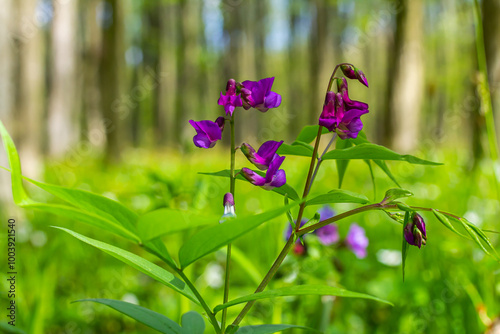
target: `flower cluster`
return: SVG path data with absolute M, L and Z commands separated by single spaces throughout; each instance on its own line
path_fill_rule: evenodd
M 367 254 L 367 248 L 369 241 L 365 234 L 365 230 L 354 222 L 350 227 L 345 239 L 342 243 L 339 243 L 340 237 L 338 230 L 338 226 L 335 224 L 329 224 L 317 229 L 313 232 L 316 236 L 321 244 L 328 246 L 336 244 L 340 246 L 345 246 L 351 250 L 358 258 L 364 258 Z M 307 251 L 307 244 L 304 236 L 302 241 L 298 238 L 293 251 L 297 255 L 304 255 Z M 318 211 L 321 221 L 332 217 L 336 214 L 330 206 L 326 205 Z M 285 239 L 288 240 L 292 234 L 293 230 L 292 226 L 288 224 L 284 234 Z M 308 220 L 303 219 L 300 224 L 301 228 Z
M 233 79 L 228 80 L 225 95 L 221 92 L 218 100 L 218 104 L 223 106 L 227 117 L 232 118 L 236 108 L 241 107 L 247 110 L 253 108 L 265 113 L 271 108 L 277 108 L 281 103 L 281 96 L 271 90 L 274 81 L 274 77 L 263 79 L 259 81 L 245 81 L 242 83 L 237 82 Z M 267 190 L 282 186 L 286 183 L 286 178 L 285 171 L 280 168 L 285 158 L 280 156 L 276 153 L 283 141 L 266 141 L 256 152 L 249 143 L 244 143 L 239 147 L 243 153 L 251 163 L 255 165 L 259 170 L 266 171 L 265 176 L 248 168 L 242 168 L 241 173 L 248 181 Z M 221 140 L 224 128 L 225 118 L 221 116 L 217 118 L 215 122 L 208 120 L 197 121 L 189 120 L 190 123 L 198 133 L 193 137 L 193 141 L 196 146 L 202 148 L 212 148 L 218 140 Z
M 422 217 L 417 213 L 413 213 L 410 221 L 404 227 L 404 237 L 408 244 L 416 246 L 420 248 L 422 245 L 426 245 L 427 236 L 426 233 L 426 228 L 425 223 Z
M 319 125 L 326 127 L 329 131 L 336 132 L 341 139 L 356 138 L 360 130 L 362 130 L 363 126 L 360 116 L 369 112 L 367 103 L 351 100 L 348 94 L 348 87 L 347 80 L 343 77 L 335 79 L 337 87 L 337 92 L 331 91 L 327 92 L 322 112 L 319 119 Z M 362 71 L 351 65 L 341 65 L 341 70 L 347 78 L 356 79 L 368 87 L 368 83 Z

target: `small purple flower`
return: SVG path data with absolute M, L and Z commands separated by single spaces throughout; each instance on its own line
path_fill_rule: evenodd
M 261 145 L 257 152 L 253 148 L 250 144 L 244 143 L 241 146 L 241 150 L 250 162 L 254 164 L 257 168 L 261 170 L 265 170 L 269 168 L 270 163 L 277 157 L 280 157 L 275 153 L 284 141 L 276 142 L 278 141 L 267 141 Z
M 234 198 L 232 194 L 233 193 L 226 193 L 224 196 L 223 204 L 224 208 L 224 213 L 223 215 L 219 221 L 219 223 L 222 223 L 229 219 L 234 218 L 236 217 L 235 210 L 235 205 Z
M 222 132 L 224 128 L 224 124 L 225 120 L 224 117 L 218 117 L 215 122 L 208 120 L 196 121 L 190 120 L 189 122 L 195 129 L 197 133 L 193 138 L 194 145 L 201 148 L 211 148 L 215 146 L 216 142 L 222 138 Z
M 225 111 L 227 115 L 231 115 L 232 117 L 235 107 L 242 107 L 242 102 L 240 94 L 236 95 L 236 81 L 233 79 L 229 79 L 227 83 L 226 90 L 226 96 L 221 91 L 220 96 L 217 104 L 224 106 Z
M 328 91 L 326 97 L 324 107 L 319 119 L 319 125 L 326 127 L 330 131 L 335 131 L 341 139 L 352 138 L 356 138 L 363 125 L 360 119 L 361 115 L 368 113 L 368 109 L 355 109 L 348 104 L 345 104 L 341 93 L 335 93 L 332 91 Z M 359 102 L 357 101 L 349 101 L 350 102 Z
M 366 249 L 369 243 L 369 241 L 365 234 L 365 230 L 354 222 L 350 227 L 345 241 L 347 245 L 353 252 L 358 258 L 362 258 L 366 257 L 367 253 Z
M 241 91 L 241 95 L 243 102 L 243 107 L 247 110 L 252 107 L 257 109 L 262 112 L 266 112 L 269 109 L 278 107 L 281 103 L 281 95 L 271 91 L 272 86 L 274 81 L 274 77 L 263 79 L 257 82 L 255 81 L 243 81 Z
M 338 242 L 339 238 L 338 227 L 336 224 L 329 224 L 315 230 L 314 232 L 318 237 L 319 240 L 323 245 L 328 246 Z M 334 210 L 329 206 L 325 204 L 318 212 L 320 215 L 320 221 L 333 217 L 335 214 Z
M 344 64 L 340 66 L 340 67 L 343 73 L 347 78 L 352 79 L 356 79 L 361 83 L 367 87 L 368 87 L 368 83 L 366 77 L 362 71 L 352 65 L 348 64 Z
M 408 244 L 416 246 L 420 248 L 422 245 L 426 245 L 427 236 L 426 233 L 426 228 L 425 223 L 423 219 L 418 213 L 414 213 L 411 221 L 406 224 L 404 228 L 404 235 L 405 239 L 408 243 Z
M 241 172 L 245 178 L 253 184 L 261 187 L 267 190 L 271 190 L 274 188 L 283 186 L 286 182 L 286 176 L 285 171 L 279 168 L 286 157 L 280 157 L 278 156 L 271 162 L 269 168 L 266 173 L 265 177 L 262 176 L 251 170 L 247 168 L 242 168 Z

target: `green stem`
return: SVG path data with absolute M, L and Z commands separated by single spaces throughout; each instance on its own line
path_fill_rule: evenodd
M 234 114 L 230 119 L 231 144 L 230 179 L 230 191 L 234 198 L 235 188 L 235 142 L 234 119 Z M 229 298 L 229 292 L 230 270 L 231 248 L 231 242 L 227 246 L 226 264 L 225 273 L 223 303 L 227 303 Z M 222 311 L 222 316 L 221 323 L 222 333 L 226 332 L 225 331 L 227 314 L 227 308 Z
M 294 243 L 295 239 L 294 235 L 291 235 L 284 247 L 278 256 L 268 272 L 254 293 L 262 292 L 263 291 L 279 268 Z M 237 327 L 241 321 L 248 312 L 255 302 L 255 300 L 247 302 L 247 303 L 232 324 L 233 328 Z
M 156 251 L 145 245 L 142 245 L 146 250 L 160 258 L 165 264 L 179 275 L 190 288 L 197 299 L 207 314 L 217 334 L 221 334 L 222 333 L 214 314 L 204 299 L 196 288 L 182 270 L 171 263 L 160 253 Z
M 316 165 L 315 169 L 313 173 L 312 179 L 309 186 L 308 193 L 309 193 L 313 183 L 315 179 L 320 166 L 323 161 L 323 158 L 337 137 L 337 133 L 334 133 L 333 136 L 327 146 L 323 152 L 319 158 L 318 156 L 318 161 Z
M 490 154 L 493 164 L 493 171 L 497 193 L 497 195 L 500 199 L 500 189 L 499 185 L 500 179 L 500 168 L 499 153 L 496 134 L 494 117 L 492 107 L 491 97 L 488 79 L 487 63 L 486 59 L 483 34 L 481 12 L 479 1 L 475 0 L 475 14 L 476 36 L 476 47 L 480 77 L 478 86 L 481 100 L 482 109 L 485 119 Z
M 223 333 L 220 328 L 216 318 L 214 314 L 201 295 L 196 288 L 182 270 L 177 268 L 173 268 L 185 282 L 189 287 L 192 291 L 198 300 L 205 311 L 217 334 L 219 334 Z

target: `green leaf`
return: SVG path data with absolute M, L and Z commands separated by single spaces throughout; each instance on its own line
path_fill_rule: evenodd
M 306 202 L 306 205 L 315 205 L 333 203 L 357 203 L 364 204 L 370 202 L 366 196 L 349 191 L 345 190 L 333 190 L 326 194 L 320 195 Z
M 311 143 L 316 137 L 318 133 L 318 131 L 319 125 L 308 125 L 303 128 L 299 134 L 296 140 L 296 141 L 300 141 L 306 143 Z M 323 126 L 322 133 L 323 134 L 330 132 L 324 127 Z
M 215 307 L 214 312 L 216 313 L 226 308 L 250 301 L 264 299 L 286 296 L 309 295 L 326 295 L 343 297 L 354 298 L 360 298 L 369 299 L 393 305 L 392 303 L 370 295 L 347 290 L 337 287 L 321 285 L 295 285 L 297 286 L 292 286 L 275 289 L 252 294 L 237 298 L 226 303 Z
M 266 325 L 262 325 L 244 326 L 239 328 L 236 334 L 270 334 L 280 332 L 284 330 L 292 328 L 308 330 L 309 332 L 313 332 L 320 333 L 320 332 L 316 330 L 309 327 L 300 326 L 296 325 L 276 324 L 268 324 Z
M 341 188 L 344 176 L 349 163 L 349 160 L 337 160 L 336 163 L 338 178 L 339 184 L 338 182 L 338 187 Z M 343 149 L 351 147 L 353 145 L 350 139 L 342 140 L 338 140 L 337 138 L 336 145 L 336 149 Z
M 438 211 L 439 210 L 432 209 L 432 211 L 438 220 L 447 228 L 458 235 L 468 238 L 466 236 L 456 230 L 447 217 Z
M 407 212 L 412 212 L 415 210 L 411 208 L 411 207 L 404 203 L 400 202 L 392 202 L 401 210 Z
M 389 149 L 379 145 L 368 143 L 363 143 L 350 148 L 338 150 L 336 149 L 325 154 L 322 160 L 337 159 L 366 159 L 389 160 L 406 161 L 413 164 L 434 165 L 442 165 L 442 164 L 425 160 L 409 155 L 401 155 Z
M 199 304 L 199 303 L 191 290 L 184 282 L 166 270 L 143 258 L 137 255 L 124 250 L 97 240 L 89 238 L 68 229 L 58 227 L 54 227 L 64 231 L 78 239 L 107 253 L 112 256 L 138 270 L 152 278 L 162 283 L 180 293 L 196 303 Z
M 377 195 L 376 192 L 376 184 L 374 175 L 370 160 L 364 160 L 364 162 L 368 165 L 370 174 L 373 187 L 373 193 L 374 201 Z
M 173 268 L 178 268 L 177 264 L 172 258 L 165 245 L 161 239 L 155 239 L 148 241 L 144 241 L 143 244 L 144 248 L 149 252 L 155 255 L 162 260 L 168 264 Z
M 247 217 L 238 217 L 222 224 L 210 227 L 197 233 L 191 238 L 184 243 L 179 252 L 179 258 L 182 269 L 198 259 L 217 250 L 218 249 L 254 229 L 265 222 L 270 220 L 283 214 L 288 210 L 297 205 L 298 201 L 286 206 L 260 214 Z
M 275 188 L 270 191 L 272 191 L 279 194 L 285 196 L 286 194 L 290 198 L 295 201 L 299 200 L 300 198 L 295 189 L 292 187 L 287 183 L 282 186 L 278 188 Z M 221 170 L 223 171 L 208 173 L 199 173 L 199 174 L 212 176 L 225 177 L 229 178 L 230 176 L 230 171 L 228 170 Z M 241 180 L 246 182 L 250 182 L 244 178 L 241 174 L 240 174 L 236 176 L 236 180 Z M 253 171 L 255 172 L 262 176 L 266 174 L 260 171 Z M 239 173 L 240 171 L 239 169 L 234 172 Z
M 26 332 L 18 328 L 16 327 L 18 326 L 13 326 L 9 324 L 4 322 L 0 322 L 0 329 L 5 332 L 3 333 L 16 334 L 25 334 Z
M 395 184 L 397 186 L 400 188 L 402 187 L 400 185 L 394 176 L 389 169 L 385 161 L 381 160 L 373 160 L 373 162 L 379 166 L 382 170 Z M 337 161 L 341 161 L 343 160 L 339 160 Z
M 182 210 L 177 210 L 166 208 L 159 209 L 149 212 L 140 217 L 137 224 L 138 233 L 142 240 L 151 240 L 168 234 L 172 234 L 178 232 L 188 229 L 209 224 L 218 224 L 219 222 L 220 216 L 214 216 L 199 214 L 195 214 L 190 211 Z
M 407 255 L 408 253 L 409 245 L 406 241 L 404 233 L 405 229 L 405 228 L 410 222 L 410 212 L 406 211 L 402 231 L 403 231 L 402 236 L 402 270 L 403 280 L 404 282 L 405 274 L 405 267 Z
M 386 191 L 384 198 L 381 203 L 382 204 L 389 204 L 400 198 L 403 198 L 413 196 L 413 192 L 404 189 L 398 188 L 394 188 Z
M 450 217 L 452 220 L 457 221 L 461 224 L 470 236 L 483 251 L 487 254 L 493 257 L 498 261 L 500 261 L 500 258 L 497 253 L 495 249 L 488 238 L 481 229 L 476 226 L 468 221 L 464 218 L 457 219 L 453 217 Z M 491 252 L 487 250 L 490 248 Z M 486 246 L 482 243 L 485 242 Z
M 279 148 L 276 153 L 283 156 L 297 156 L 312 157 L 313 150 L 308 147 L 301 145 L 291 145 L 283 143 Z
M 205 329 L 205 323 L 203 317 L 198 313 L 194 311 L 191 311 L 184 314 L 181 319 L 183 333 L 188 334 L 203 334 Z
M 46 184 L 26 178 L 24 178 L 45 190 L 69 202 L 78 208 L 64 205 L 40 203 L 30 199 L 23 186 L 20 160 L 15 146 L 12 139 L 0 120 L 0 133 L 9 158 L 9 163 L 11 168 L 12 190 L 14 201 L 18 206 L 29 209 L 34 209 L 66 217 L 74 220 L 78 220 L 114 233 L 133 241 L 140 241 L 133 231 L 134 213 L 125 208 L 118 203 L 104 197 L 80 190 L 72 189 L 56 186 Z M 120 222 L 107 212 L 108 209 L 118 216 L 122 215 L 128 217 Z
M 187 333 L 174 321 L 161 314 L 141 306 L 118 300 L 106 299 L 81 299 L 74 302 L 93 302 L 105 305 L 141 323 L 162 333 L 169 334 L 183 334 Z

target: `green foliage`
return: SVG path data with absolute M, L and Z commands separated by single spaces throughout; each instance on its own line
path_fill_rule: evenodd
M 270 334 L 280 332 L 287 329 L 301 329 L 306 330 L 313 333 L 320 333 L 320 332 L 309 327 L 299 326 L 295 325 L 273 324 L 268 325 L 264 325 L 244 326 L 239 328 L 236 332 L 238 334 Z
M 268 290 L 261 292 L 240 297 L 221 305 L 219 305 L 214 308 L 214 312 L 218 312 L 225 308 L 229 307 L 250 301 L 264 299 L 287 296 L 308 295 L 325 295 L 352 298 L 358 298 L 369 299 L 392 305 L 392 303 L 376 297 L 361 293 L 346 290 L 338 287 L 321 285 L 296 285 L 272 290 Z
M 138 270 L 161 283 L 173 289 L 186 297 L 195 303 L 199 303 L 190 288 L 181 280 L 169 272 L 149 261 L 137 255 L 111 245 L 89 238 L 70 230 L 59 227 L 54 227 L 64 231 L 78 239 L 107 253 L 112 256 Z
M 104 299 L 85 299 L 74 301 L 77 302 L 92 302 L 105 305 L 119 312 L 128 316 L 137 321 L 162 333 L 169 334 L 179 334 L 196 333 L 194 332 L 189 332 L 182 328 L 174 321 L 161 314 L 148 309 L 141 306 L 118 300 Z
M 186 267 L 198 259 L 226 245 L 242 235 L 251 231 L 262 224 L 285 213 L 299 203 L 295 202 L 287 206 L 257 215 L 242 218 L 238 217 L 221 224 L 208 228 L 199 232 L 184 243 L 179 252 L 179 259 L 182 268 Z
M 333 150 L 325 154 L 323 158 L 324 160 L 337 159 L 355 159 L 386 160 L 405 161 L 412 164 L 433 165 L 442 165 L 438 163 L 421 159 L 411 155 L 402 155 L 382 146 L 370 143 L 363 143 L 349 148 L 338 150 Z
M 332 190 L 327 193 L 313 198 L 309 200 L 305 204 L 310 205 L 330 204 L 335 203 L 357 203 L 364 204 L 370 202 L 366 196 L 349 191 L 345 190 Z
M 390 204 L 396 200 L 402 198 L 413 196 L 413 193 L 407 190 L 403 189 L 401 189 L 394 188 L 386 191 L 383 201 L 380 203 L 386 204 Z

